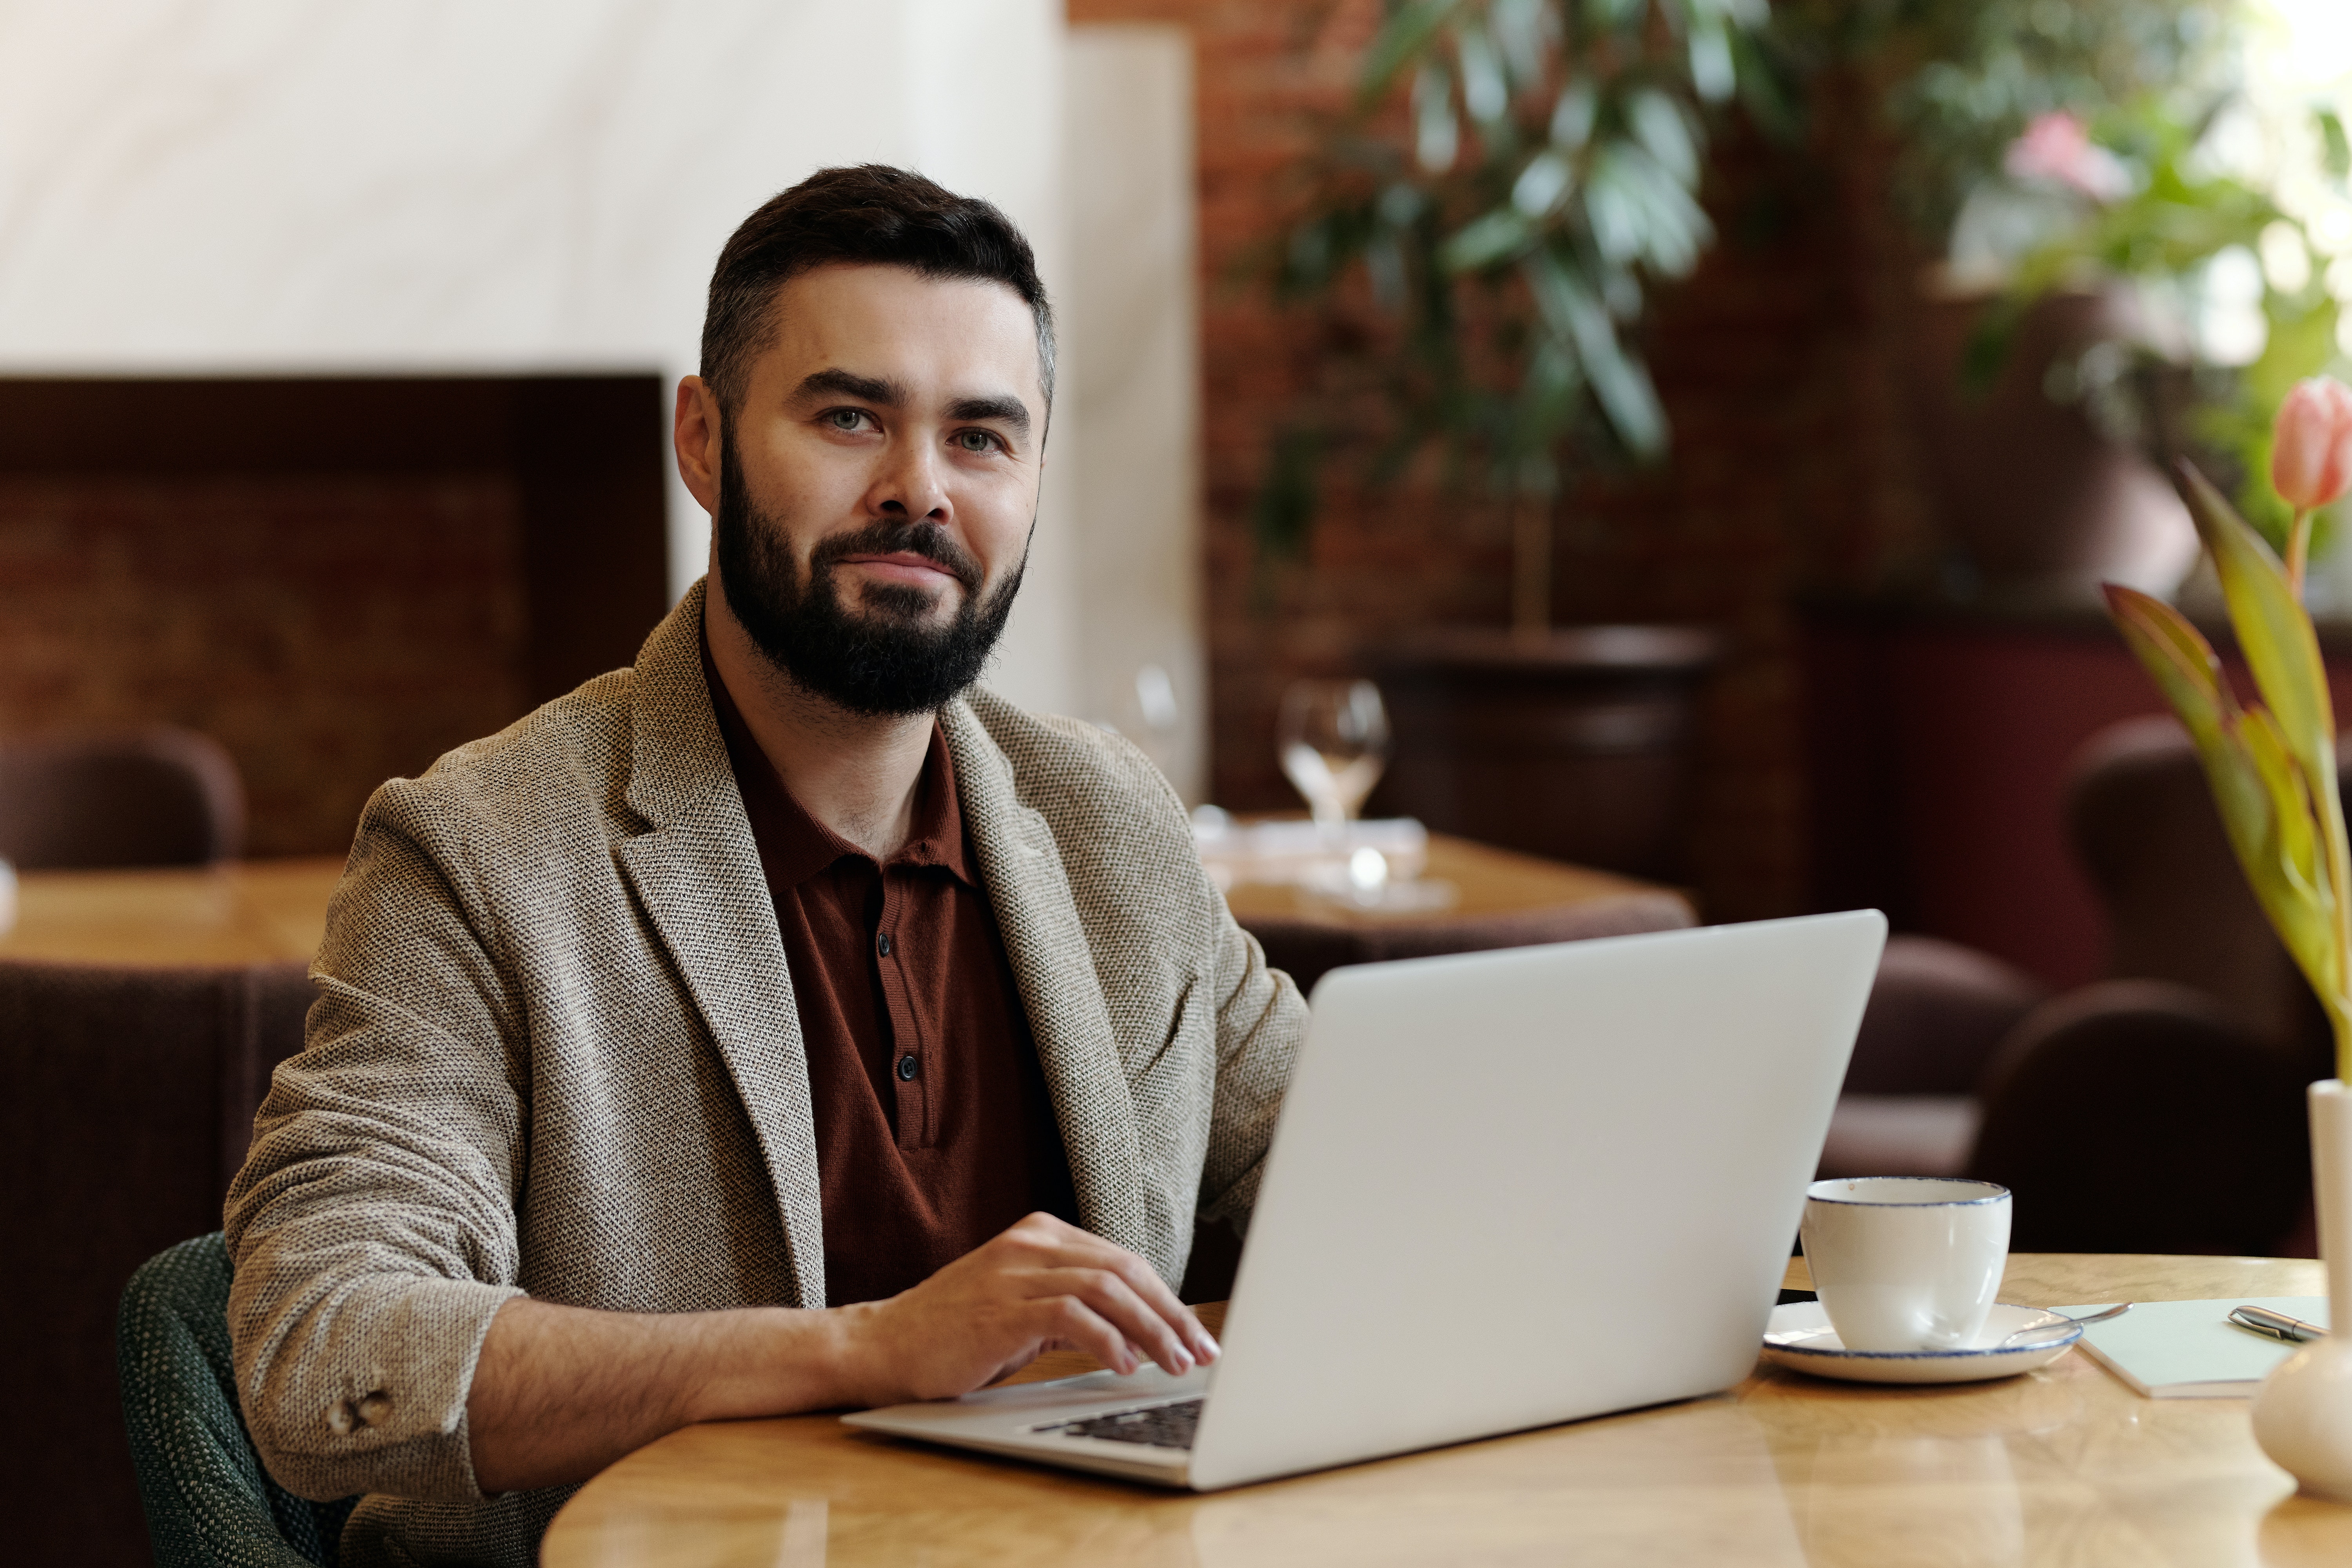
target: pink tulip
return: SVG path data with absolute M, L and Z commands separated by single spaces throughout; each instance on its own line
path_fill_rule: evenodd
M 2113 153 L 2091 141 L 2086 125 L 2077 117 L 2062 110 L 2037 114 L 2007 151 L 2003 166 L 2013 178 L 2060 183 L 2096 201 L 2110 202 L 2131 193 L 2132 175 Z
M 2297 384 L 2282 404 L 2275 421 L 2271 474 L 2274 489 L 2292 507 L 2300 512 L 2330 504 L 2352 487 L 2352 389 L 2331 377 L 2317 377 Z

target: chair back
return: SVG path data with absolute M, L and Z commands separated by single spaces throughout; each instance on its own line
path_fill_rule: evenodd
M 226 1316 L 232 1272 L 221 1233 L 215 1232 L 172 1247 L 139 1268 L 123 1292 L 118 1320 L 117 1347 L 124 1421 L 158 1568 L 336 1568 L 340 1533 L 358 1499 L 316 1503 L 293 1496 L 268 1476 L 240 1415 Z
M 10 1464 L 0 1468 L 0 1514 L 7 1518 L 12 1559 L 45 1563 L 130 1563 L 149 1550 L 121 1419 L 114 1340 L 117 1298 L 135 1268 L 169 1245 L 218 1226 L 226 1187 L 249 1146 L 253 1116 L 277 1062 L 299 1050 L 311 989 L 299 963 L 229 968 L 141 969 L 0 961 L 0 1189 L 16 1196 L 10 1243 L 22 1266 L 0 1298 L 0 1403 L 16 1432 L 37 1436 L 12 1446 Z
M 2267 1255 L 2284 1246 L 2312 1193 L 2304 1087 L 2313 1074 L 2293 1055 L 2251 1034 L 2238 1011 L 2203 992 L 2160 980 L 2110 980 L 2074 991 L 2037 1010 L 2007 1039 L 1986 1074 L 1983 1120 L 1965 1173 L 2008 1185 L 2018 1194 L 2011 1244 L 2015 1251 Z
M 2200 763 L 2184 730 L 2169 717 L 2126 721 L 2095 734 L 2077 753 L 2067 790 L 2066 818 L 2072 843 L 2105 909 L 2110 933 L 2109 974 L 2115 978 L 2158 980 L 2189 987 L 2225 1003 L 2256 1037 L 2299 1055 L 2311 1054 L 2316 1076 L 2325 1076 L 2327 1029 L 2315 1000 L 2261 910 L 2227 840 Z
M 235 858 L 242 852 L 246 821 L 244 790 L 235 763 L 218 742 L 191 731 L 160 725 L 122 732 L 0 740 L 0 857 L 22 869 L 202 864 Z

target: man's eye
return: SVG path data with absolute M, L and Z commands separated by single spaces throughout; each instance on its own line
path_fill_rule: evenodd
M 999 437 L 988 431 L 977 429 L 968 429 L 957 433 L 953 439 L 961 449 L 971 452 L 984 452 L 998 449 L 1002 445 Z
M 871 417 L 866 411 L 853 408 L 829 410 L 824 418 L 832 427 L 846 432 L 855 432 L 871 423 Z

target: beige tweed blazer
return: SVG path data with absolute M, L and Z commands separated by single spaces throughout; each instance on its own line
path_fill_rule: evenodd
M 229 1317 L 245 1416 L 271 1473 L 295 1492 L 319 1499 L 369 1492 L 345 1536 L 347 1563 L 526 1562 L 566 1489 L 482 1497 L 471 1469 L 465 1401 L 488 1323 L 509 1297 L 639 1312 L 825 1303 L 825 1268 L 814 1138 L 800 1024 L 773 911 L 701 670 L 699 585 L 649 637 L 635 668 L 603 677 L 370 800 L 331 908 L 304 1051 L 278 1068 L 225 1215 L 236 1272 Z M 966 818 L 1057 1113 L 1085 1226 L 1180 1278 L 1196 1215 L 1246 1215 L 1306 1014 L 1297 991 L 1236 925 L 1197 860 L 1180 802 L 1135 748 L 1089 725 L 1030 715 L 977 690 L 942 712 Z

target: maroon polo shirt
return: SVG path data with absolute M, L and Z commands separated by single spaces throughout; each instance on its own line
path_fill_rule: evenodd
M 911 837 L 885 863 L 817 822 L 793 796 L 747 727 L 705 648 L 704 670 L 765 875 L 794 990 L 807 1060 L 821 1185 L 827 1303 L 834 1305 L 895 1296 L 1037 1209 L 1076 1222 L 1076 1204 L 1063 1144 L 1021 1002 L 962 818 L 951 758 L 936 722 L 916 794 Z

